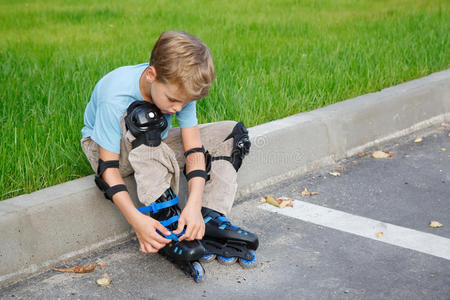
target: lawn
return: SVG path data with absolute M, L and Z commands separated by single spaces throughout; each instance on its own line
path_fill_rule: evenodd
M 450 1 L 446 0 L 315 0 L 293 1 L 282 0 L 190 1 L 149 1 L 145 0 L 99 1 L 0 1 L 0 128 L 2 140 L 0 150 L 0 200 L 26 193 L 93 173 L 79 145 L 83 123 L 83 113 L 95 83 L 105 74 L 116 67 L 148 61 L 152 45 L 162 31 L 171 29 L 187 31 L 201 38 L 211 49 L 215 62 L 217 78 L 208 97 L 198 103 L 198 115 L 200 123 L 228 119 L 241 120 L 249 127 L 300 112 L 311 110 L 449 68 L 450 62 Z

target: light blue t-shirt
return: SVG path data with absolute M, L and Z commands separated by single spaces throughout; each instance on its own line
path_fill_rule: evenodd
M 106 75 L 96 84 L 84 114 L 84 122 L 85 126 L 82 129 L 82 137 L 89 137 L 106 150 L 120 155 L 121 128 L 120 123 L 122 117 L 131 103 L 137 100 L 143 100 L 139 87 L 139 80 L 142 73 L 149 64 L 145 63 L 137 65 L 120 67 L 112 71 Z M 176 113 L 177 120 L 181 128 L 187 128 L 192 127 L 198 124 L 196 113 L 196 103 L 193 101 L 187 104 L 181 111 Z M 163 114 L 167 120 L 169 125 L 166 130 L 162 133 L 162 139 L 166 138 L 168 130 L 171 126 L 172 115 L 168 114 Z

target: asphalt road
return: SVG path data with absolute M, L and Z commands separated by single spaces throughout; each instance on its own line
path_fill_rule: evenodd
M 146 255 L 139 252 L 136 240 L 68 262 L 57 267 L 68 267 L 99 262 L 106 264 L 103 268 L 99 267 L 92 273 L 78 274 L 49 271 L 0 290 L 0 299 L 78 299 L 97 298 L 120 299 L 126 298 L 151 299 L 326 299 L 450 299 L 450 248 L 446 248 L 450 241 L 450 129 L 439 126 L 419 132 L 367 151 L 367 155 L 351 157 L 332 166 L 292 179 L 237 200 L 230 219 L 236 224 L 259 235 L 258 264 L 254 269 L 243 269 L 238 265 L 224 266 L 215 261 L 204 265 L 207 273 L 204 283 L 197 284 L 159 255 Z M 295 202 L 294 206 L 301 203 L 314 204 L 318 209 L 312 220 L 306 221 L 303 216 L 289 217 L 269 210 L 258 200 L 267 194 L 290 197 L 303 202 Z M 375 150 L 390 150 L 393 157 L 375 160 L 369 153 Z M 109 287 L 96 286 L 96 282 L 106 272 L 113 280 Z M 323 223 L 322 219 L 330 214 L 330 208 L 344 215 Z M 364 222 L 375 225 L 359 235 L 352 232 L 364 227 Z M 410 238 L 410 244 L 418 240 L 417 249 L 401 243 L 405 238 Z M 442 228 L 430 228 L 429 223 L 433 219 L 443 224 Z M 302 196 L 302 190 L 319 193 L 313 196 Z M 340 169 L 340 176 L 333 176 L 328 173 Z M 395 226 L 408 234 L 393 232 Z M 413 141 L 419 136 L 424 140 L 418 144 Z M 293 208 L 273 209 L 280 212 Z M 374 238 L 375 233 L 383 234 Z M 356 223 L 348 223 L 354 219 Z

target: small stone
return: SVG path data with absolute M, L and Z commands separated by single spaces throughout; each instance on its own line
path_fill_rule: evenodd
M 430 221 L 429 226 L 433 228 L 439 228 L 443 227 L 443 225 L 437 221 Z
M 390 157 L 389 154 L 383 151 L 376 151 L 372 153 L 372 157 L 374 158 L 381 159 Z

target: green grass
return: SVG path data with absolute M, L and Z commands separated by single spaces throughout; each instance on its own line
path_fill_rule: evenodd
M 0 129 L 2 138 L 0 152 L 0 199 L 5 199 L 93 173 L 79 145 L 84 109 L 94 85 L 105 74 L 118 66 L 147 62 L 153 44 L 161 32 L 169 29 L 184 30 L 200 37 L 212 50 L 218 76 L 209 97 L 198 104 L 199 121 L 206 122 L 228 119 L 241 120 L 252 126 L 300 112 L 314 109 L 359 95 L 371 92 L 448 68 L 450 64 L 450 2 L 446 0 L 322 0 L 289 1 L 285 0 L 233 1 L 161 1 L 131 0 L 115 1 L 111 4 L 101 1 L 0 1 Z

